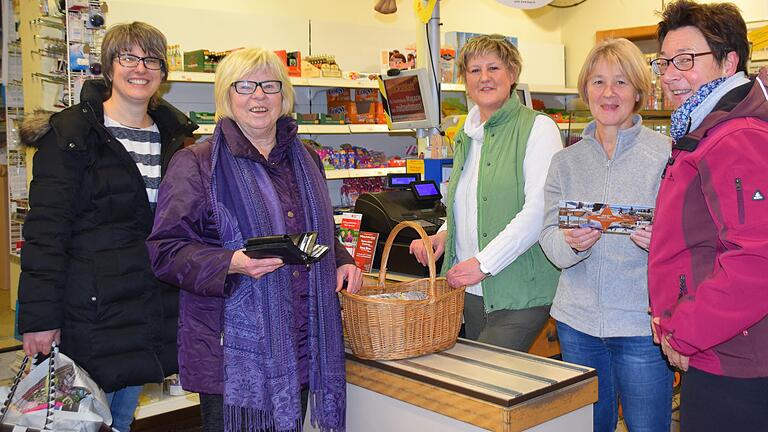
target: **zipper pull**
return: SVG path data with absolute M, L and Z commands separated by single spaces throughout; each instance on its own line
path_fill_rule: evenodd
M 673 165 L 675 161 L 675 157 L 674 156 L 670 156 L 668 159 L 668 160 L 662 173 L 661 178 L 664 179 L 668 168 Z
M 223 346 L 224 336 L 223 330 L 220 334 L 220 346 Z
M 735 180 L 736 190 L 738 191 L 742 191 L 743 187 L 742 186 L 742 182 L 741 178 L 736 178 Z
M 679 280 L 679 294 L 678 299 L 682 298 L 688 292 L 686 284 L 686 275 L 682 274 L 684 275 L 680 275 Z

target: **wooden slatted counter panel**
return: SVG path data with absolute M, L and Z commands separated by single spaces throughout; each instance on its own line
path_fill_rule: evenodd
M 532 429 L 539 431 L 576 430 L 592 430 L 591 406 L 597 399 L 597 379 L 594 369 L 461 339 L 454 348 L 440 353 L 398 361 L 361 361 L 348 352 L 347 369 L 348 392 L 347 431 L 387 431 L 396 426 L 398 431 L 416 430 L 411 413 L 397 414 L 406 404 L 427 410 L 418 414 L 420 421 L 429 416 L 444 417 L 429 430 L 456 430 L 522 431 Z M 354 396 L 362 392 L 376 392 L 389 398 L 378 398 L 375 406 L 361 406 Z M 557 426 L 557 419 L 580 410 L 582 427 L 570 420 L 564 428 Z M 456 422 L 455 429 L 450 429 L 441 422 L 446 420 Z M 431 420 L 419 425 L 420 431 Z

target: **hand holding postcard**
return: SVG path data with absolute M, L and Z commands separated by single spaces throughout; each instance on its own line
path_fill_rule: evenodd
M 559 229 L 588 228 L 598 229 L 606 234 L 632 234 L 635 230 L 652 224 L 654 208 L 647 206 L 599 203 L 565 200 L 561 200 L 559 204 Z

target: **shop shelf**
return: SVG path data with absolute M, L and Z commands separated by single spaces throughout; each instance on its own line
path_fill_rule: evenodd
M 378 81 L 374 80 L 364 79 L 355 80 L 335 78 L 313 78 L 291 77 L 291 82 L 294 86 L 309 87 L 333 87 L 356 88 L 378 88 Z M 171 71 L 168 75 L 168 81 L 175 82 L 213 83 L 215 79 L 215 73 L 175 71 Z
M 199 395 L 196 393 L 192 393 L 182 396 L 164 396 L 161 400 L 145 404 L 139 405 L 135 412 L 135 419 L 141 419 L 151 417 L 157 415 L 190 407 L 199 405 Z
M 209 83 L 214 83 L 215 74 L 212 73 L 198 72 L 170 71 L 168 75 L 167 81 L 176 82 L 188 82 Z
M 325 125 L 320 124 L 316 125 L 299 125 L 298 130 L 298 134 L 346 134 L 350 133 L 349 125 Z
M 578 95 L 578 89 L 559 86 L 553 86 L 534 84 L 530 84 L 529 89 L 532 94 L 541 94 L 564 95 Z M 462 83 L 441 83 L 441 91 L 460 92 L 465 91 L 465 85 Z
M 406 134 L 412 134 L 412 130 L 390 131 L 387 125 L 381 124 L 365 124 L 325 125 L 319 124 L 317 125 L 299 125 L 298 134 L 305 134 L 317 135 L 328 134 L 351 134 L 389 133 Z M 208 135 L 213 134 L 215 127 L 213 124 L 202 124 L 195 132 L 196 135 Z
M 441 91 L 463 92 L 465 91 L 465 85 L 461 83 L 441 83 L 441 88 L 440 86 Z
M 291 77 L 291 83 L 295 86 L 324 87 L 362 88 L 379 89 L 378 80 L 371 80 L 367 78 L 355 80 L 336 78 L 315 78 Z
M 388 125 L 384 124 L 349 124 L 349 133 L 386 133 L 390 132 Z
M 194 132 L 197 135 L 209 135 L 213 134 L 215 128 L 215 124 L 201 124 L 203 125 L 199 125 L 198 129 Z
M 673 110 L 642 110 L 638 113 L 644 118 L 665 118 L 669 119 L 671 117 Z
M 406 167 L 386 167 L 382 168 L 373 168 L 326 170 L 325 173 L 327 179 L 329 180 L 351 178 L 374 177 L 383 177 L 390 173 L 406 173 Z
M 563 123 L 557 123 L 558 126 L 560 130 L 582 130 L 586 127 L 588 123 L 586 122 L 575 122 L 567 123 L 569 122 L 565 122 Z
M 578 95 L 578 89 L 559 86 L 554 86 L 535 84 L 530 84 L 529 89 L 532 94 L 541 94 L 564 95 Z

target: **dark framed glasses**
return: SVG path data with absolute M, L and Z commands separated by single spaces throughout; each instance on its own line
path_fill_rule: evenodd
M 232 83 L 231 85 L 238 94 L 253 94 L 259 86 L 260 87 L 265 94 L 273 94 L 280 93 L 282 89 L 282 82 L 278 80 L 268 80 L 259 82 L 246 80 L 240 80 Z
M 136 68 L 140 62 L 143 62 L 145 68 L 151 70 L 160 70 L 164 68 L 165 62 L 163 59 L 149 56 L 145 57 L 141 57 L 128 53 L 118 54 L 117 57 L 118 61 L 121 66 L 129 68 Z
M 694 65 L 694 61 L 695 57 L 713 54 L 713 52 L 694 53 L 682 53 L 668 59 L 660 57 L 654 59 L 650 61 L 651 68 L 655 74 L 660 76 L 664 74 L 669 67 L 670 63 L 676 67 L 680 71 L 686 71 L 692 69 Z

